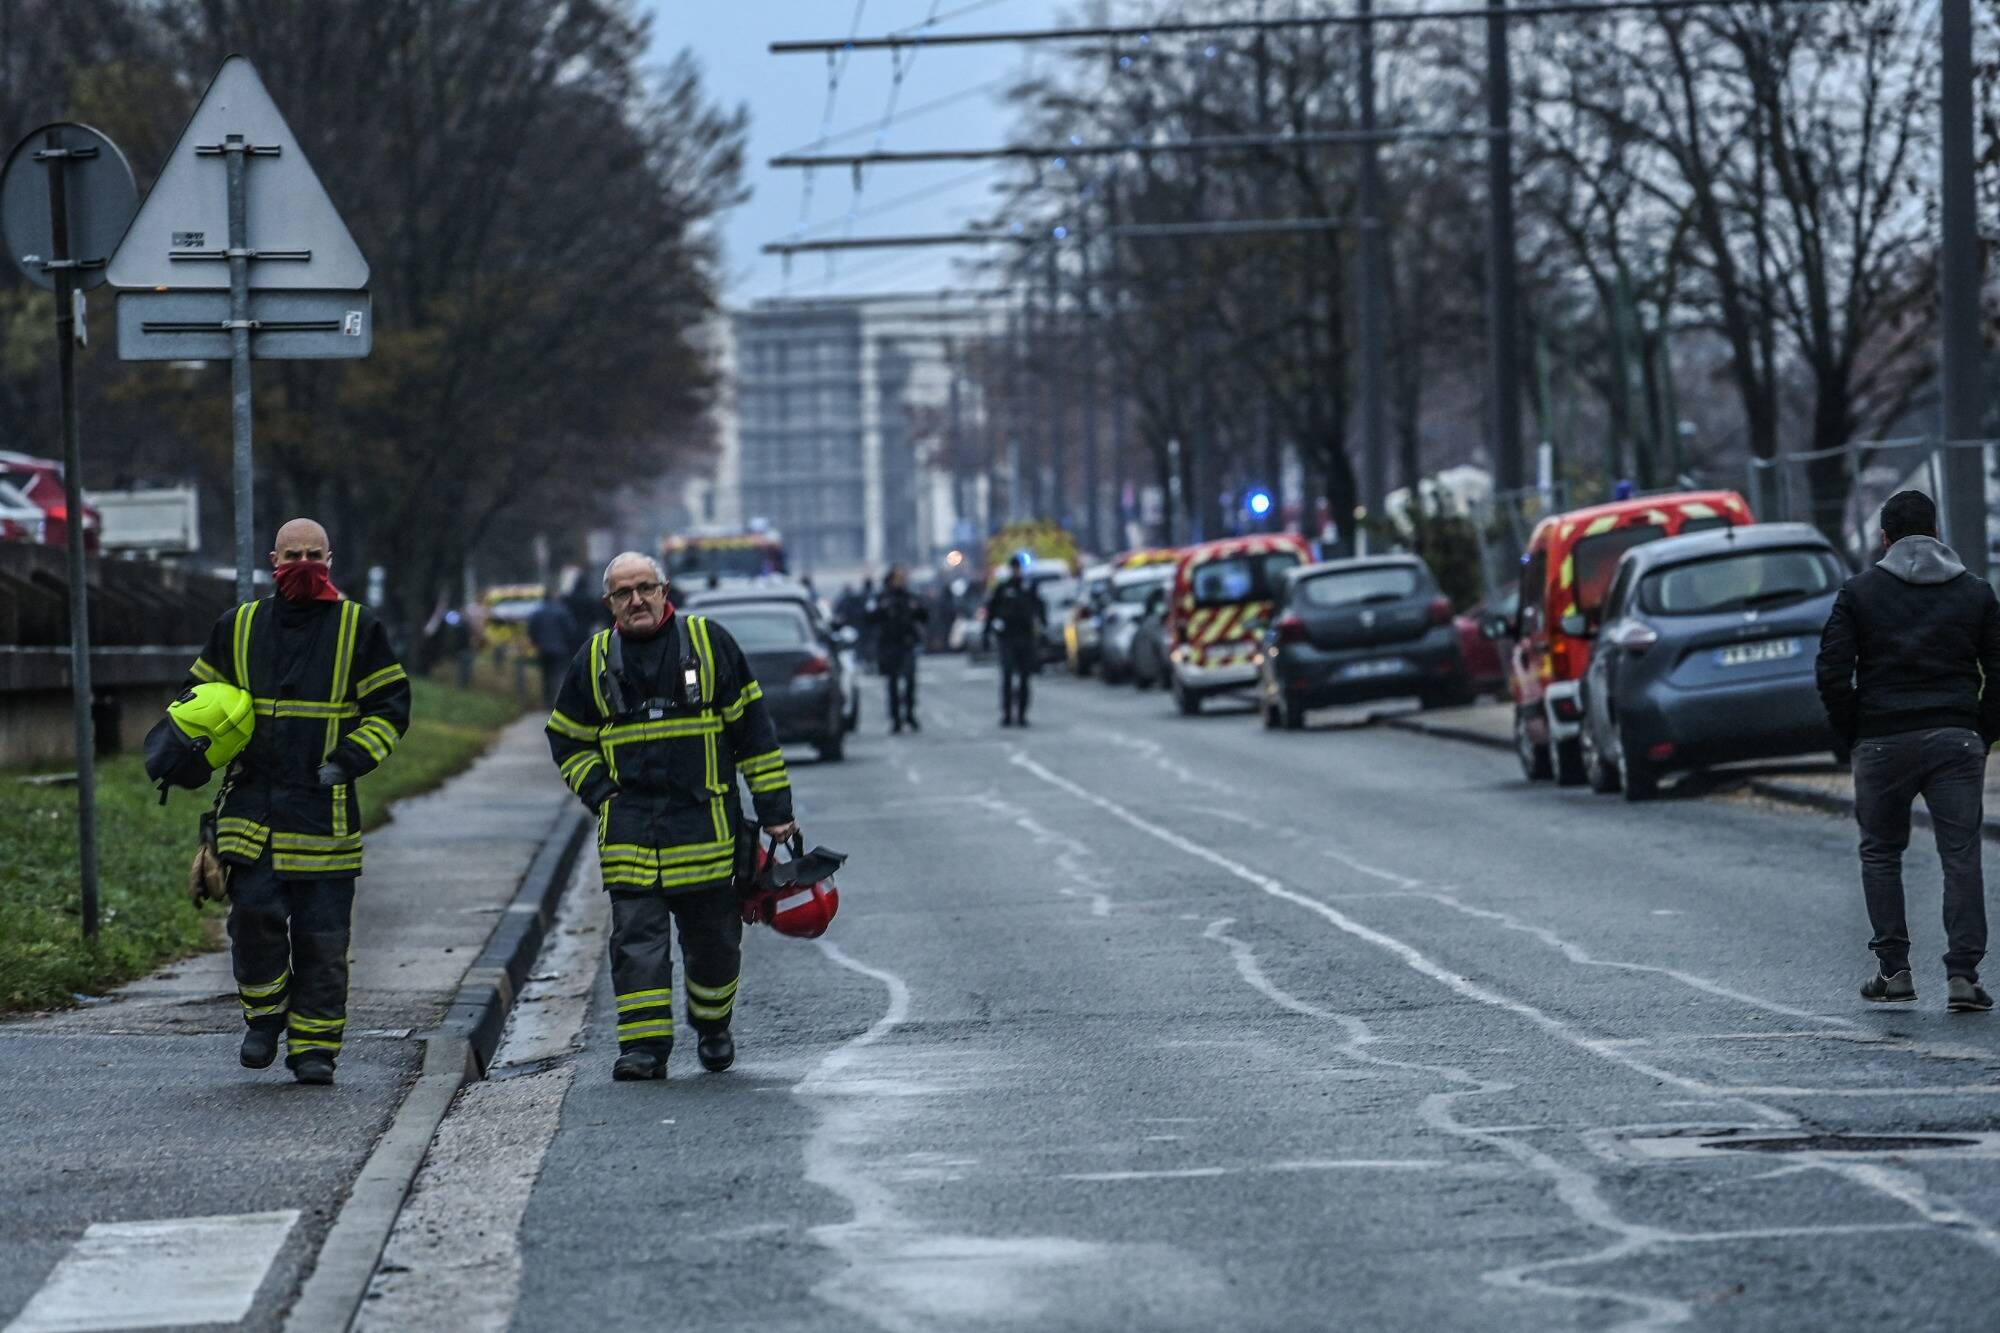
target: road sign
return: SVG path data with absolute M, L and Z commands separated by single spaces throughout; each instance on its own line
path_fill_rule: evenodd
M 89 289 L 105 282 L 107 265 L 134 212 L 137 194 L 131 169 L 117 146 L 101 133 L 81 124 L 57 123 L 33 131 L 16 145 L 0 172 L 0 243 L 15 266 L 35 285 L 53 291 L 66 263 L 73 291 Z M 59 208 L 66 220 L 65 244 L 56 245 L 51 192 L 59 171 L 63 190 Z
M 372 352 L 372 307 L 370 293 L 326 291 L 254 291 L 250 292 L 250 358 L 268 360 L 333 359 L 363 358 Z M 119 358 L 128 361 L 228 360 L 233 355 L 228 291 L 123 291 L 117 295 Z
M 359 290 L 368 284 L 369 266 L 258 74 L 246 57 L 228 56 L 193 115 L 111 261 L 109 281 L 119 288 L 230 288 L 230 242 L 229 176 L 231 158 L 246 158 L 245 227 L 249 288 Z

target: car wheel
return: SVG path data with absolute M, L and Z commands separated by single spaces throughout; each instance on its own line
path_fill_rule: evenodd
M 1187 688 L 1176 678 L 1170 683 L 1175 704 L 1181 714 L 1187 716 L 1199 715 L 1202 708 L 1202 697 L 1197 693 Z
M 851 711 L 846 716 L 843 722 L 843 727 L 845 732 L 851 733 L 857 730 L 860 724 L 862 706 L 858 695 L 855 700 Z
M 1279 705 L 1266 701 L 1260 709 L 1265 729 L 1279 729 L 1283 723 L 1283 715 Z
M 1283 703 L 1283 721 L 1285 729 L 1295 731 L 1303 729 L 1306 719 L 1306 709 L 1302 703 L 1288 697 Z
M 1559 786 L 1575 786 L 1583 784 L 1586 776 L 1583 762 L 1580 739 L 1575 737 L 1557 742 L 1553 749 L 1555 778 Z
M 1525 714 L 1517 708 L 1514 723 L 1514 736 L 1516 753 L 1526 779 L 1532 781 L 1548 780 L 1553 773 L 1548 745 L 1535 743 L 1529 733 Z
M 1586 722 L 1580 737 L 1584 765 L 1588 782 L 1593 791 L 1602 794 L 1614 794 L 1620 789 L 1621 781 L 1617 768 L 1606 757 L 1594 741 L 1595 732 Z
M 845 733 L 836 729 L 826 740 L 815 743 L 815 751 L 818 759 L 824 762 L 841 762 L 844 758 Z
M 1618 767 L 1626 800 L 1636 802 L 1651 800 L 1657 797 L 1659 789 L 1659 773 L 1649 762 L 1635 753 L 1630 738 L 1620 733 L 1620 755 Z

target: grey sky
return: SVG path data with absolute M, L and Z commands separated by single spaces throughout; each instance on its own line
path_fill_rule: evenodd
M 807 147 L 820 136 L 827 102 L 828 64 L 820 55 L 773 56 L 766 48 L 774 40 L 848 36 L 858 0 L 653 0 L 655 46 L 662 60 L 685 46 L 698 55 L 710 94 L 725 105 L 747 104 L 751 112 L 750 200 L 726 220 L 727 300 L 734 305 L 770 295 L 934 290 L 954 282 L 952 257 L 971 254 L 967 250 L 867 251 L 841 255 L 831 273 L 825 255 L 795 257 L 788 284 L 780 258 L 759 254 L 760 245 L 793 234 L 801 223 L 802 171 L 764 166 L 777 153 Z M 992 213 L 999 163 L 878 168 L 867 175 L 857 200 L 847 171 L 816 172 L 807 220 L 811 237 L 957 230 Z M 903 114 L 940 102 L 944 105 L 889 125 L 879 146 L 900 149 L 998 145 L 1007 135 L 1012 114 L 1002 100 L 1008 82 L 1033 58 L 1028 47 L 928 48 L 909 60 L 896 104 Z M 913 28 L 936 12 L 942 30 L 994 30 L 1043 26 L 1075 6 L 1059 0 L 859 0 L 862 36 Z M 855 53 L 842 72 L 829 127 L 838 138 L 828 151 L 865 151 L 874 145 L 893 85 L 892 57 L 885 53 Z

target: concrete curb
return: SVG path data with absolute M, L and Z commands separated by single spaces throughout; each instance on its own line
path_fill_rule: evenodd
M 1831 793 L 1791 786 L 1782 782 L 1766 779 L 1752 779 L 1748 785 L 1753 793 L 1772 800 L 1853 818 L 1856 806 L 1851 798 Z M 2000 842 L 2000 818 L 1989 816 L 1982 821 L 1982 834 L 1985 839 Z M 1926 810 L 1914 806 L 1911 811 L 1911 822 L 1915 827 L 1928 829 L 1933 826 Z
M 419 1076 L 405 1095 L 388 1128 L 367 1159 L 322 1246 L 310 1274 L 285 1319 L 286 1333 L 318 1333 L 349 1328 L 360 1308 L 380 1257 L 434 1136 L 460 1088 L 483 1077 L 520 986 L 537 956 L 582 848 L 590 821 L 574 805 L 565 802 L 478 959 L 468 970 L 438 1029 L 424 1036 L 425 1054 Z
M 1511 752 L 1514 748 L 1512 739 L 1497 737 L 1484 732 L 1447 723 L 1441 723 L 1419 716 L 1403 716 L 1399 715 L 1381 719 L 1386 725 L 1397 729 Z

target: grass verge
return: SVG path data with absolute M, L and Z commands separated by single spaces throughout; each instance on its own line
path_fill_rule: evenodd
M 23 782 L 23 772 L 0 773 L 0 1012 L 63 1007 L 79 994 L 97 994 L 171 959 L 209 948 L 220 909 L 196 910 L 185 895 L 186 874 L 193 847 L 195 819 L 214 792 L 179 793 L 163 808 L 136 755 L 104 762 L 97 768 L 100 905 L 100 940 L 92 947 L 81 939 L 74 786 Z M 469 765 L 521 709 L 510 699 L 422 680 L 414 682 L 413 725 L 389 761 L 359 784 L 366 827 L 386 820 L 392 801 L 434 788 Z

